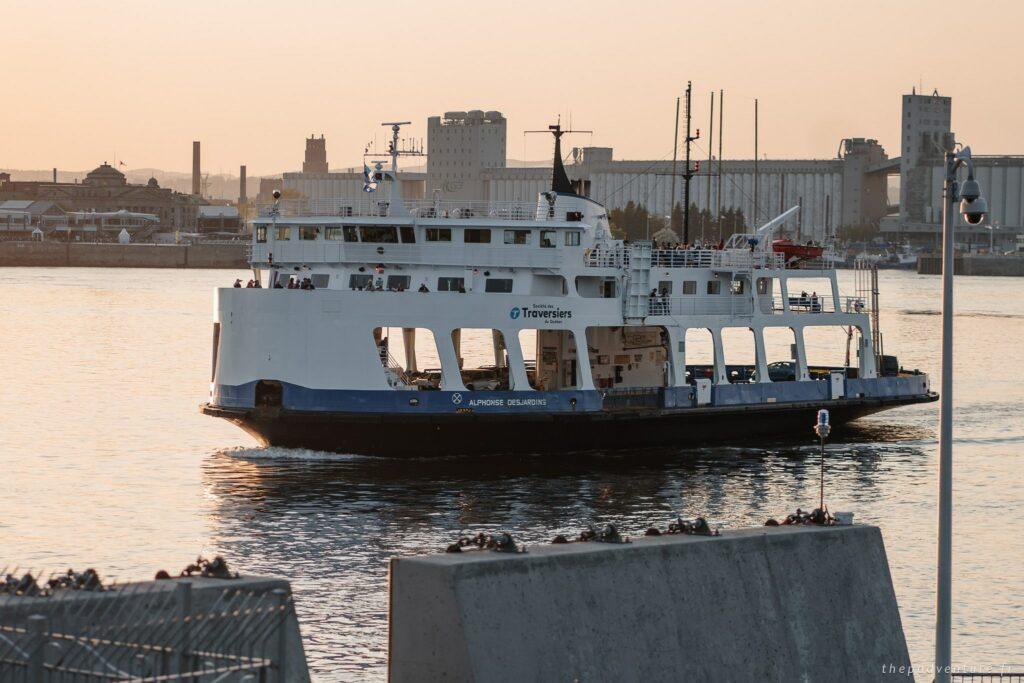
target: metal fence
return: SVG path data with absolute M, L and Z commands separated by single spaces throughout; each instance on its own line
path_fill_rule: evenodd
M 190 579 L 124 585 L 98 590 L 26 591 L 0 595 L 0 681 L 7 683 L 94 683 L 98 681 L 221 683 L 274 683 L 285 680 L 288 624 L 294 617 L 294 606 L 288 591 L 281 588 L 268 592 L 202 586 L 202 601 L 195 595 Z

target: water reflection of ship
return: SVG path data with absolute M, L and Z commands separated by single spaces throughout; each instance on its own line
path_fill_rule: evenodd
M 720 513 L 735 505 L 759 507 L 767 502 L 769 488 L 793 486 L 786 497 L 797 503 L 804 476 L 814 471 L 816 450 L 809 439 L 806 447 L 789 444 L 704 449 L 688 452 L 675 449 L 647 449 L 639 459 L 636 454 L 586 453 L 555 459 L 543 456 L 427 459 L 412 460 L 337 456 L 270 448 L 217 453 L 203 467 L 207 489 L 220 505 L 238 512 L 239 506 L 254 514 L 306 508 L 369 515 L 411 523 L 432 521 L 456 528 L 518 519 L 528 526 L 557 526 L 569 519 L 631 516 L 642 513 L 706 513 L 705 503 Z M 856 473 L 861 484 L 869 484 L 882 454 L 920 454 L 920 441 L 932 437 L 922 429 L 867 424 L 841 433 L 845 442 L 829 445 L 829 463 L 840 471 Z M 454 514 L 447 520 L 437 520 L 438 510 Z M 769 474 L 775 474 L 775 482 L 768 484 Z M 279 450 L 284 458 L 272 457 Z

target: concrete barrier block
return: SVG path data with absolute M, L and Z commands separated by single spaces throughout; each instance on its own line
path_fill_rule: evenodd
M 473 681 L 874 681 L 883 677 L 883 667 L 910 665 L 880 530 L 869 526 L 836 527 L 768 527 L 724 532 L 718 537 L 682 536 L 641 537 L 628 544 L 589 543 L 531 546 L 522 554 L 471 552 L 391 560 L 389 671 L 392 682 L 431 680 Z

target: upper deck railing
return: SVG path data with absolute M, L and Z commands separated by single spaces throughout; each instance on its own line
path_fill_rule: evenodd
M 781 253 L 732 249 L 727 250 L 705 249 L 681 249 L 654 249 L 651 253 L 651 267 L 674 268 L 726 268 L 736 270 L 771 269 L 783 268 L 785 264 Z M 590 267 L 625 267 L 629 265 L 629 252 L 627 247 L 606 249 L 594 249 L 587 254 L 586 265 Z
M 785 303 L 781 295 L 773 296 L 773 311 L 780 312 L 786 309 L 784 304 L 788 303 L 789 312 L 798 313 L 831 313 L 835 312 L 850 313 L 861 313 L 865 311 L 865 301 L 862 297 L 841 296 L 839 300 L 839 309 L 836 308 L 836 303 L 831 293 L 823 295 L 814 293 L 810 294 L 790 295 Z
M 471 220 L 484 218 L 497 220 L 538 221 L 554 220 L 554 214 L 542 207 L 539 211 L 536 202 L 517 202 L 403 200 L 409 217 Z M 390 203 L 386 198 L 377 195 L 367 198 L 318 198 L 281 199 L 279 205 L 280 217 L 383 217 L 400 217 L 390 212 Z M 274 204 L 262 203 L 257 205 L 260 218 L 269 218 Z

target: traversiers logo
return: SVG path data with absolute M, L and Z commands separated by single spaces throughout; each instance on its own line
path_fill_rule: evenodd
M 538 304 L 530 306 L 515 307 L 511 309 L 509 315 L 512 320 L 516 320 L 520 318 L 542 322 L 555 323 L 572 318 L 573 314 L 571 310 L 565 309 L 548 304 Z

